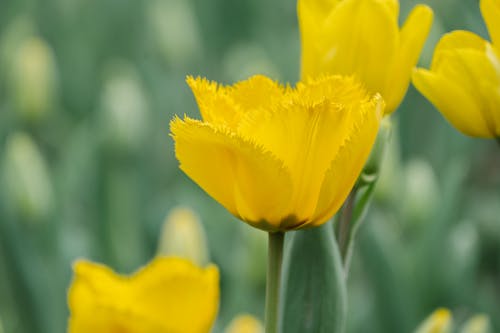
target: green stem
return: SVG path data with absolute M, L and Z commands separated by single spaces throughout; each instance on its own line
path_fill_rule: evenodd
M 356 199 L 357 189 L 356 185 L 352 190 L 345 202 L 341 214 L 339 221 L 338 230 L 338 235 L 337 235 L 341 258 L 343 263 L 345 263 L 348 253 L 349 249 L 351 232 L 350 233 L 352 219 L 354 210 L 354 206 Z
M 284 236 L 284 232 L 270 232 L 269 235 L 267 279 L 266 298 L 266 315 L 265 319 L 266 323 L 266 333 L 278 333 L 278 321 L 279 317 L 278 314 L 280 299 L 281 265 L 282 267 Z
M 500 147 L 500 137 L 497 137 L 495 138 L 497 143 L 498 143 L 499 147 Z

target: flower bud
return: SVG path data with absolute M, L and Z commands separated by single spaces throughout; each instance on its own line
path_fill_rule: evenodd
M 392 126 L 391 122 L 390 117 L 384 117 L 381 122 L 378 134 L 374 145 L 372 149 L 369 157 L 358 180 L 358 184 L 368 184 L 373 182 L 377 180 L 385 154 L 386 148 L 388 146 L 392 131 Z
M 103 139 L 106 146 L 118 151 L 136 151 L 143 146 L 144 139 L 148 131 L 149 119 L 148 104 L 145 96 L 138 76 L 133 67 L 127 64 L 118 62 L 114 62 L 111 66 L 105 80 L 101 101 L 102 115 L 101 122 Z
M 405 168 L 405 191 L 403 211 L 404 211 L 406 217 L 413 221 L 425 221 L 429 219 L 439 200 L 439 190 L 435 173 L 430 164 L 422 159 L 416 159 L 409 162 Z
M 451 332 L 452 324 L 452 315 L 448 309 L 440 308 L 431 314 L 417 329 L 414 333 L 446 333 Z
M 224 333 L 264 333 L 264 328 L 262 323 L 258 319 L 251 315 L 247 314 L 240 314 L 233 319 L 225 329 Z
M 191 209 L 183 207 L 176 207 L 170 211 L 164 223 L 159 242 L 158 255 L 167 256 L 176 256 L 189 259 L 198 265 L 203 266 L 207 264 L 209 260 L 209 253 L 204 229 L 199 218 Z
M 198 56 L 202 53 L 200 49 L 201 39 L 196 17 L 190 1 L 182 0 L 156 0 L 148 2 L 148 22 L 150 22 L 153 36 L 161 54 L 170 65 L 174 68 L 178 68 L 190 63 Z
M 15 100 L 16 109 L 22 118 L 31 121 L 36 121 L 45 117 L 48 113 L 52 111 L 55 98 L 56 76 L 56 67 L 54 57 L 50 47 L 43 39 L 36 37 L 31 37 L 25 39 L 17 48 L 13 59 L 12 78 L 12 87 Z
M 6 197 L 11 201 L 9 206 L 13 207 L 20 216 L 29 220 L 37 221 L 48 217 L 51 211 L 53 203 L 53 189 L 46 163 L 42 155 L 30 137 L 24 133 L 15 133 L 8 138 L 6 143 L 4 173 Z
M 488 316 L 480 314 L 481 315 L 475 315 L 469 319 L 467 321 L 463 326 L 460 332 L 461 333 L 488 333 L 492 332 L 490 320 Z

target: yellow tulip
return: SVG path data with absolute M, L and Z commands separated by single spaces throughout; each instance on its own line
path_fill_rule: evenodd
M 464 134 L 475 137 L 491 138 L 500 137 L 500 0 L 480 0 L 480 7 L 493 43 L 488 42 L 475 34 L 467 31 L 454 31 L 443 36 L 437 45 L 434 54 L 430 70 L 420 69 L 415 70 L 412 79 L 415 86 L 442 114 L 452 125 Z
M 302 53 L 301 58 L 301 74 L 303 78 L 316 76 L 322 73 L 348 75 L 357 75 L 371 92 L 379 92 L 387 104 L 385 114 L 393 112 L 400 104 L 408 88 L 412 69 L 416 64 L 432 23 L 432 10 L 424 5 L 416 6 L 400 30 L 398 26 L 399 4 L 398 0 L 298 0 L 298 16 L 301 35 Z
M 255 227 L 272 232 L 319 225 L 327 221 L 340 207 L 354 184 L 367 158 L 376 137 L 383 108 L 381 96 L 368 94 L 353 78 L 332 76 L 299 82 L 295 88 L 284 87 L 263 76 L 255 76 L 231 86 L 224 87 L 200 78 L 187 80 L 195 96 L 204 121 L 187 118 L 171 120 L 171 130 L 175 143 L 176 156 L 180 162 L 180 168 L 209 194 L 235 216 Z
M 130 276 L 119 276 L 106 266 L 86 261 L 77 261 L 74 267 L 74 278 L 69 290 L 69 302 L 70 314 L 68 333 L 87 333 L 91 332 L 108 333 L 208 333 L 214 321 L 218 308 L 219 290 L 218 283 L 219 277 L 217 268 L 211 265 L 204 269 L 195 266 L 187 260 L 173 257 L 158 257 L 145 267 Z
M 451 331 L 453 319 L 451 313 L 448 309 L 440 308 L 435 311 L 422 323 L 419 326 L 415 331 L 415 333 L 448 333 Z

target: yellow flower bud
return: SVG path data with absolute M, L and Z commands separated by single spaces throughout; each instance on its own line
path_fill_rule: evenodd
M 418 69 L 414 71 L 412 79 L 415 86 L 442 114 L 456 129 L 469 136 L 487 138 L 500 138 L 500 0 L 480 0 L 480 7 L 491 37 L 492 43 L 488 42 L 472 32 L 464 31 L 454 31 L 443 36 L 435 48 L 430 70 Z
M 7 138 L 5 153 L 5 166 L 4 173 L 7 194 L 7 198 L 20 216 L 29 220 L 37 221 L 46 218 L 50 214 L 53 204 L 53 189 L 47 166 L 44 158 L 31 138 L 26 133 L 16 133 Z
M 447 333 L 451 332 L 452 324 L 452 317 L 450 311 L 446 309 L 441 308 L 432 313 L 417 329 L 414 333 Z
M 224 333 L 264 333 L 264 328 L 262 324 L 258 319 L 251 315 L 245 314 L 240 314 L 234 318 L 226 328 Z
M 164 222 L 158 248 L 158 255 L 169 256 L 176 256 L 186 258 L 200 265 L 205 265 L 209 260 L 209 253 L 204 228 L 198 216 L 190 208 L 178 207 L 171 210 Z

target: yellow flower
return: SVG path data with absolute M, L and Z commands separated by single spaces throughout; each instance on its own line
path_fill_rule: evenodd
M 316 76 L 323 73 L 349 75 L 357 75 L 371 92 L 379 92 L 387 104 L 385 114 L 393 112 L 400 104 L 408 88 L 412 68 L 415 66 L 432 24 L 432 9 L 423 5 L 416 6 L 400 30 L 398 26 L 399 4 L 398 0 L 298 0 L 298 15 L 302 47 L 301 74 L 303 78 Z
M 322 224 L 336 212 L 347 196 L 358 176 L 374 142 L 378 129 L 383 106 L 383 102 L 379 95 L 370 95 L 352 78 L 333 76 L 299 82 L 296 88 L 284 87 L 263 76 L 256 76 L 225 88 L 201 78 L 187 80 L 195 96 L 204 121 L 187 118 L 171 120 L 171 130 L 175 143 L 176 155 L 184 172 L 234 215 L 253 226 L 268 231 L 283 231 Z
M 78 261 L 74 266 L 74 278 L 69 290 L 69 301 L 70 315 L 68 333 L 204 333 L 209 332 L 216 315 L 218 307 L 219 291 L 218 283 L 219 277 L 217 268 L 211 265 L 204 269 L 200 269 L 187 260 L 173 257 L 159 257 L 130 277 L 117 275 L 106 266 L 86 261 Z
M 413 83 L 422 94 L 433 103 L 436 107 L 451 124 L 463 133 L 470 136 L 488 138 L 500 137 L 500 0 L 481 0 L 480 7 L 491 37 L 493 44 L 468 31 L 454 31 L 443 36 L 436 47 L 430 70 L 420 69 L 416 70 L 413 75 Z

